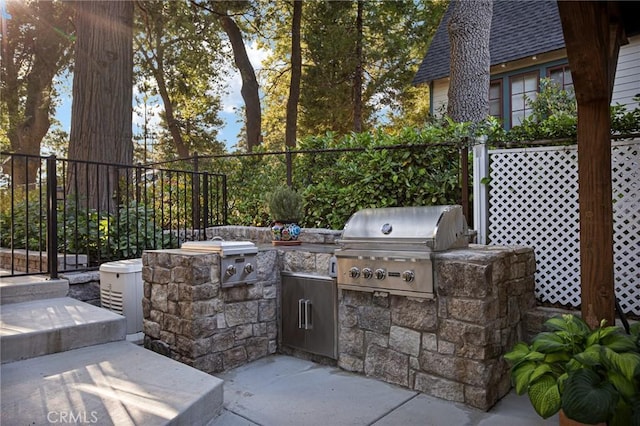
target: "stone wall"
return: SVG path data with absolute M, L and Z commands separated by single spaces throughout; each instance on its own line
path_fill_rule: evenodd
M 277 253 L 273 250 L 259 252 L 257 256 L 258 281 L 254 284 L 225 288 L 220 287 L 219 272 L 219 255 L 178 250 L 148 251 L 143 254 L 143 270 L 144 290 L 143 305 L 145 346 L 205 372 L 212 373 L 224 371 L 276 352 L 278 329 L 276 318 L 278 298 L 276 268 Z
M 68 273 L 59 274 L 61 279 L 66 279 L 69 283 L 69 292 L 68 296 L 81 301 L 97 306 L 101 306 L 100 289 L 100 275 L 99 271 L 86 271 L 88 272 Z
M 436 294 L 435 299 L 421 299 L 393 295 L 383 292 L 370 293 L 339 289 L 339 354 L 338 365 L 343 369 L 360 373 L 444 399 L 487 410 L 510 390 L 509 367 L 501 356 L 524 337 L 523 315 L 535 305 L 534 290 L 535 261 L 533 249 L 478 246 L 468 248 L 438 254 L 434 263 Z
M 144 319 L 145 346 L 208 373 L 222 372 L 276 352 L 280 347 L 279 325 L 281 321 L 281 284 L 280 271 L 301 272 L 327 276 L 329 269 L 330 259 L 333 253 L 333 246 L 306 244 L 302 246 L 281 247 L 263 246 L 257 254 L 258 281 L 254 284 L 225 288 L 220 287 L 218 267 L 219 255 L 178 250 L 146 251 L 143 255 L 142 277 L 144 281 L 143 311 Z M 224 227 L 229 229 L 220 230 L 227 240 L 245 238 L 257 231 L 241 227 Z M 316 237 L 325 234 L 317 231 Z
M 48 269 L 48 253 L 45 251 L 40 251 L 32 250 L 28 252 L 23 249 L 0 248 L 0 268 L 9 270 L 13 267 L 14 271 L 22 272 L 29 271 L 30 273 L 39 272 L 46 272 Z M 87 255 L 63 254 L 58 254 L 58 270 L 73 270 L 86 268 L 87 262 Z

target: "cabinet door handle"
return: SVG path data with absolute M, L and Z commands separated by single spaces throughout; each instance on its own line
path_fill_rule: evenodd
M 305 309 L 303 309 L 303 305 L 305 301 L 304 299 L 299 299 L 298 304 L 298 328 L 305 328 L 306 318 L 304 318 L 305 313 Z
M 311 300 L 306 300 L 304 301 L 305 309 L 305 329 L 309 330 L 314 328 L 313 327 L 313 321 L 312 319 L 313 315 L 312 304 Z

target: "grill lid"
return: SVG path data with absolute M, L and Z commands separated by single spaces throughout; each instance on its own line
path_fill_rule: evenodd
M 467 227 L 465 219 L 462 213 L 462 207 L 458 205 L 447 205 L 443 206 L 429 206 L 374 208 L 360 210 L 351 216 L 344 228 L 342 237 L 338 242 L 343 249 L 355 248 L 360 249 L 383 249 L 396 247 L 429 249 L 435 251 L 440 251 L 468 245 Z
M 181 249 L 192 251 L 217 253 L 221 256 L 244 255 L 257 253 L 258 249 L 252 242 L 246 241 L 228 241 L 214 240 L 212 241 L 188 241 L 182 244 Z

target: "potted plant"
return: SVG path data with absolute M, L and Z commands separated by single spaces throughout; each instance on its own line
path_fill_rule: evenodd
M 534 408 L 541 417 L 547 418 L 561 410 L 560 425 L 564 420 L 563 414 L 568 418 L 585 424 L 640 425 L 640 348 L 639 344 L 640 323 L 633 325 L 631 334 L 627 334 L 620 326 L 605 326 L 604 320 L 595 330 L 591 330 L 583 320 L 573 315 L 550 318 L 545 324 L 547 330 L 536 335 L 531 344 L 519 343 L 503 357 L 511 363 L 511 375 L 516 391 L 520 395 L 527 393 Z
M 272 243 L 275 245 L 288 245 L 301 244 L 298 240 L 300 233 L 300 228 L 297 223 L 302 215 L 303 200 L 301 195 L 298 192 L 287 186 L 277 188 L 267 195 L 267 206 L 269 214 L 272 220 L 271 228 L 272 232 Z

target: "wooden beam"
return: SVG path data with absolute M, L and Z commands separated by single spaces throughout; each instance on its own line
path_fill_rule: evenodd
M 569 63 L 571 69 L 578 107 L 578 156 L 580 224 L 580 243 L 582 315 L 589 325 L 596 326 L 602 318 L 612 325 L 615 319 L 615 302 L 613 248 L 613 228 L 611 172 L 610 104 L 620 44 L 624 34 L 616 2 L 562 1 L 558 3 Z

